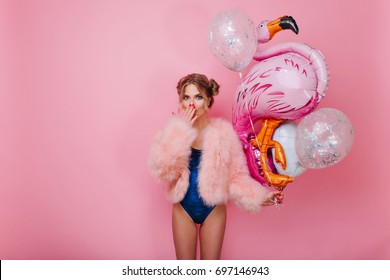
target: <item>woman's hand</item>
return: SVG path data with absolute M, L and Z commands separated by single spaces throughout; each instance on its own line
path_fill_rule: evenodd
M 269 206 L 277 204 L 281 204 L 283 200 L 284 196 L 282 192 L 283 191 L 272 191 L 274 192 L 269 192 L 267 196 L 267 200 L 266 200 L 261 204 L 264 206 Z
M 196 110 L 194 106 L 189 106 L 187 109 L 180 107 L 178 110 L 177 116 L 181 117 L 183 119 L 187 122 L 192 126 L 198 117 L 197 113 L 196 115 Z

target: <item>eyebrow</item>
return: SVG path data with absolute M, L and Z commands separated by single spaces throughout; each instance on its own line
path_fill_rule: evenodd
M 205 96 L 203 94 L 199 92 L 200 93 L 195 94 L 195 96 Z M 184 94 L 183 92 L 183 97 L 188 96 L 190 96 L 188 94 Z

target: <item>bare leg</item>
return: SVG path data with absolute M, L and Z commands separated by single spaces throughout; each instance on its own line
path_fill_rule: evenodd
M 216 259 L 220 259 L 226 223 L 226 209 L 225 205 L 217 205 L 203 223 L 200 228 L 200 241 L 201 259 L 206 260 Z
M 173 205 L 172 216 L 172 225 L 174 242 L 176 254 L 176 258 L 179 260 L 196 260 L 197 229 L 196 225 L 187 213 L 179 203 Z

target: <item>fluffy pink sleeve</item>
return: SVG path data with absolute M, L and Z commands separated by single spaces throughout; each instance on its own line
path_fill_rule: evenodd
M 248 169 L 245 155 L 242 146 L 241 142 L 232 127 L 232 135 L 228 135 L 233 139 L 230 141 L 231 145 L 232 157 L 230 179 L 229 192 L 229 196 L 232 201 L 238 206 L 250 212 L 258 212 L 261 208 L 262 203 L 267 199 L 267 194 L 270 192 L 258 182 L 251 177 Z
M 191 151 L 191 146 L 197 135 L 197 130 L 192 127 L 185 121 L 178 117 L 172 117 L 172 118 L 164 129 L 160 130 L 155 137 L 150 150 L 148 160 L 148 166 L 152 176 L 162 183 L 169 183 L 177 180 L 180 176 L 182 170 L 188 168 L 188 162 Z

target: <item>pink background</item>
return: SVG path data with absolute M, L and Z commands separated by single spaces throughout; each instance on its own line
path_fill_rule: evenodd
M 227 229 L 222 255 L 222 259 L 390 259 L 390 189 L 384 169 L 388 166 L 389 118 L 389 14 L 390 5 L 386 0 L 378 1 L 298 0 L 261 1 L 257 0 L 225 1 L 198 0 L 132 1 L 45 0 L 27 1 L 0 1 L 0 259 L 175 259 L 171 230 L 171 205 L 165 200 L 164 187 L 151 178 L 146 167 L 146 159 L 152 137 L 176 109 L 177 99 L 175 88 L 177 80 L 187 73 L 200 72 L 216 79 L 223 86 L 211 116 L 231 117 L 232 94 L 239 82 L 238 74 L 223 67 L 213 56 L 208 46 L 208 25 L 217 13 L 230 8 L 244 10 L 256 23 L 288 14 L 295 18 L 301 30 L 298 36 L 289 31 L 278 34 L 270 44 L 285 41 L 301 41 L 320 49 L 327 58 L 331 74 L 331 80 L 326 99 L 319 106 L 340 109 L 351 119 L 355 130 L 355 143 L 349 155 L 337 165 L 324 169 L 308 171 L 286 188 L 285 206 L 281 209 L 267 207 L 260 214 L 252 215 L 229 204 Z

